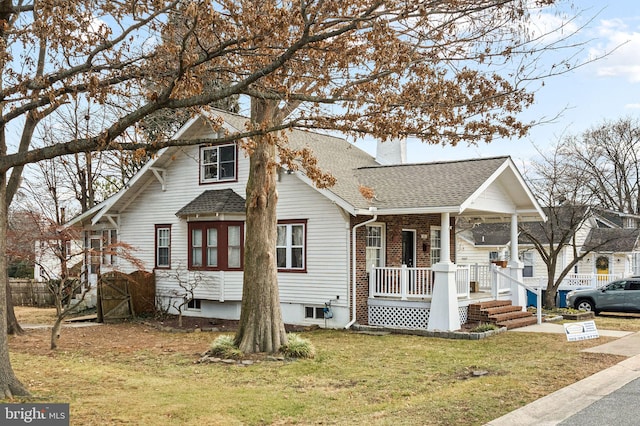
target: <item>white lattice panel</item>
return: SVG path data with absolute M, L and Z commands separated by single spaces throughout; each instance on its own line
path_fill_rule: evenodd
M 428 324 L 429 312 L 429 308 L 421 308 L 394 306 L 369 306 L 369 324 L 372 325 L 393 327 L 413 329 L 426 329 Z
M 467 323 L 468 321 L 468 306 L 458 307 L 459 311 L 460 323 L 463 324 Z

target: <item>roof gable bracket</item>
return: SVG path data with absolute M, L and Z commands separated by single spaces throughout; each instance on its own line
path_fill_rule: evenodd
M 110 222 L 110 223 L 114 228 L 118 229 L 119 227 L 120 215 L 107 214 L 103 216 Z
M 163 169 L 154 167 L 150 167 L 150 169 L 158 180 L 160 182 L 162 191 L 165 191 L 166 189 L 165 185 L 166 181 L 166 169 Z

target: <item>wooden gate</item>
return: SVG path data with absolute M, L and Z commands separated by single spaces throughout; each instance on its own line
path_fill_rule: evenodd
M 99 322 L 119 321 L 131 319 L 136 315 L 144 313 L 153 313 L 155 309 L 155 275 L 151 272 L 137 271 L 130 274 L 114 271 L 99 275 L 97 288 L 98 292 L 97 314 Z
M 129 289 L 130 283 L 129 277 L 125 274 L 115 271 L 104 274 L 100 274 L 98 280 L 98 299 L 97 314 L 99 322 L 115 322 L 127 319 L 132 319 L 135 315 Z

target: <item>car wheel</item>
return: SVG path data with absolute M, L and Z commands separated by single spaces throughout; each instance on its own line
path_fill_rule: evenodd
M 576 309 L 580 310 L 581 311 L 591 311 L 596 312 L 595 307 L 595 305 L 591 300 L 587 299 L 581 299 L 576 302 Z

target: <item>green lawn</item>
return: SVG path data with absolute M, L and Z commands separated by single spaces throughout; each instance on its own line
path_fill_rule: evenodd
M 624 357 L 579 352 L 584 348 L 602 344 L 609 339 L 603 338 L 580 342 L 567 342 L 564 335 L 509 332 L 481 340 L 451 340 L 402 335 L 376 336 L 336 330 L 320 330 L 301 334 L 315 345 L 317 354 L 315 359 L 286 362 L 263 361 L 247 367 L 217 364 L 199 364 L 195 362 L 219 333 L 165 333 L 140 325 L 111 325 L 63 331 L 60 350 L 53 352 L 44 349 L 48 343 L 48 333 L 41 331 L 32 331 L 9 342 L 15 372 L 28 386 L 37 401 L 70 402 L 72 424 L 128 425 L 339 424 L 399 424 L 480 425 L 549 393 L 621 361 Z M 640 318 L 623 318 L 617 327 L 640 330 Z M 98 334 L 104 339 L 104 347 L 95 339 Z M 488 373 L 476 377 L 473 372 Z

